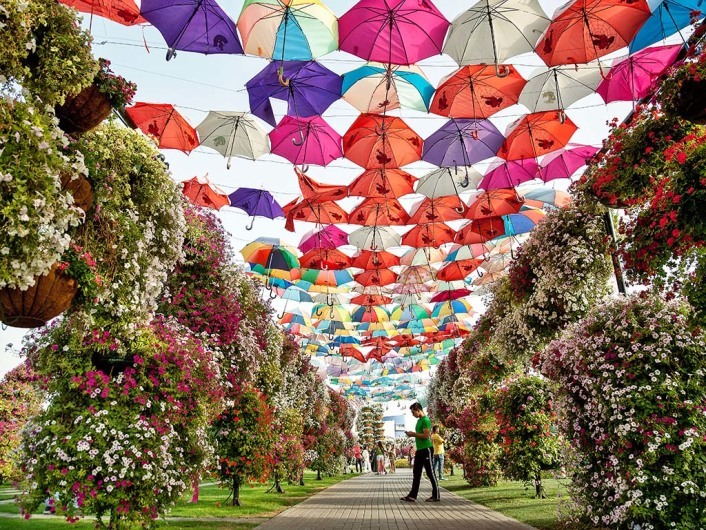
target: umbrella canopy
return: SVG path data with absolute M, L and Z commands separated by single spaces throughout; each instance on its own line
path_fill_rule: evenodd
M 478 184 L 478 188 L 488 190 L 494 190 L 506 188 L 511 188 L 539 177 L 539 166 L 535 158 L 523 158 L 525 159 L 512 160 L 504 162 L 493 168 L 483 177 L 482 181 Z
M 221 111 L 210 111 L 204 120 L 196 127 L 200 140 L 200 145 L 212 148 L 227 158 L 227 168 L 230 169 L 233 156 L 254 160 L 270 152 L 269 141 L 265 131 L 250 114 L 243 112 Z
M 355 275 L 355 281 L 364 286 L 384 286 L 392 284 L 397 281 L 398 275 L 394 272 L 388 269 L 375 269 L 373 270 L 368 270 Z
M 416 192 L 429 198 L 434 198 L 457 195 L 463 192 L 475 189 L 483 177 L 477 170 L 471 167 L 465 166 L 466 167 L 442 168 L 433 171 L 420 178 L 417 183 Z
M 547 27 L 537 43 L 535 50 L 548 66 L 557 66 L 565 64 L 584 64 L 628 45 L 644 22 L 648 19 L 651 13 L 646 0 L 633 0 L 629 2 L 622 0 L 575 0 L 556 10 L 554 14 L 551 24 Z
M 434 303 L 443 302 L 451 300 L 455 300 L 469 295 L 473 292 L 466 288 L 460 288 L 456 289 L 441 290 L 431 298 L 431 302 Z
M 267 190 L 249 188 L 239 188 L 229 195 L 230 206 L 241 209 L 253 218 L 253 224 L 255 215 L 271 219 L 285 216 L 281 207 Z M 252 223 L 247 229 L 252 229 Z
M 382 322 L 389 321 L 389 313 L 384 308 L 376 306 L 363 306 L 354 311 L 351 316 L 353 322 Z
M 368 169 L 354 180 L 348 187 L 348 195 L 375 198 L 382 198 L 395 199 L 401 196 L 414 193 L 414 183 L 418 180 L 413 175 L 401 169 L 387 168 L 383 167 L 375 169 Z
M 413 320 L 418 320 L 428 318 L 430 317 L 430 313 L 428 309 L 421 305 L 417 304 L 409 304 L 405 305 L 401 305 L 394 307 L 390 314 L 390 320 L 403 322 Z M 411 340 L 406 339 L 406 343 L 410 346 L 413 345 Z
M 301 289 L 294 286 L 291 286 L 284 290 L 284 291 L 280 297 L 285 300 L 289 300 L 297 302 L 302 302 L 309 303 L 313 301 L 311 295 Z
M 482 0 L 453 20 L 451 29 L 443 49 L 444 53 L 450 55 L 459 65 L 480 64 L 494 64 L 501 75 L 507 75 L 507 71 L 500 68 L 499 63 L 513 56 L 532 51 L 537 37 L 549 25 L 549 20 L 537 0 Z
M 300 263 L 302 267 L 313 269 L 332 270 L 342 270 L 351 266 L 351 261 L 350 257 L 344 254 L 339 249 L 319 248 L 315 248 L 307 252 L 300 257 Z
M 272 153 L 280 155 L 294 164 L 301 165 L 311 164 L 325 166 L 334 160 L 342 156 L 341 141 L 340 135 L 319 116 L 298 118 L 286 115 L 279 124 L 269 134 L 272 145 Z
M 544 217 L 546 215 L 544 211 L 534 209 L 536 210 L 527 210 L 514 214 L 504 215 L 503 218 L 505 225 L 505 233 L 508 235 L 516 235 L 526 233 L 532 230 Z
M 587 145 L 580 145 L 554 152 L 544 157 L 540 165 L 540 178 L 546 182 L 556 179 L 565 178 L 569 178 L 580 168 L 587 164 L 588 160 L 592 158 L 599 150 L 599 148 Z
M 653 11 L 649 18 L 640 28 L 629 45 L 630 54 L 665 39 L 683 29 L 706 16 L 702 0 L 662 0 Z
M 164 149 L 177 149 L 187 153 L 196 148 L 199 144 L 197 132 L 171 104 L 156 104 L 140 102 L 125 109 L 128 116 L 137 128 L 150 137 L 154 139 L 158 147 Z
M 455 245 L 447 255 L 444 261 L 447 262 L 477 258 L 486 258 L 494 246 L 491 244 L 477 243 L 470 245 Z
M 514 213 L 518 213 L 522 207 L 524 201 L 517 193 L 515 188 L 509 189 L 495 189 L 491 191 L 486 191 L 481 193 L 469 204 L 466 216 L 469 219 L 480 219 Z
M 440 269 L 437 273 L 437 279 L 445 281 L 463 280 L 475 271 L 484 263 L 484 260 L 477 258 L 472 258 L 474 259 L 459 260 L 449 263 Z
M 498 237 L 505 235 L 505 224 L 502 217 L 490 217 L 488 218 L 476 219 L 465 225 L 459 230 L 456 236 L 455 242 L 464 245 L 471 245 L 481 243 L 485 243 Z
M 245 53 L 281 61 L 292 60 L 309 60 L 320 57 L 338 48 L 338 26 L 336 16 L 319 0 L 245 0 L 238 21 L 238 29 L 243 40 Z
M 353 276 L 346 270 L 302 269 L 301 275 L 301 279 L 316 285 L 334 287 L 348 283 L 353 281 Z
M 470 118 L 485 119 L 497 112 L 516 103 L 521 92 L 526 82 L 513 66 L 505 65 L 499 67 L 508 74 L 497 77 L 495 67 L 491 65 L 472 65 L 463 67 L 442 79 L 436 91 L 429 112 L 452 118 Z
M 596 62 L 580 66 L 562 66 L 542 69 L 530 77 L 519 98 L 519 102 L 533 112 L 557 110 L 562 111 L 575 102 L 594 93 L 607 71 L 606 67 L 600 68 Z
M 339 18 L 339 48 L 366 60 L 398 65 L 409 65 L 441 53 L 443 42 L 450 23 L 446 19 L 430 0 L 361 0 Z
M 367 169 L 376 168 L 397 168 L 416 161 L 421 158 L 423 140 L 401 118 L 372 114 L 361 114 L 344 134 L 343 141 L 345 157 L 357 164 Z
M 267 276 L 283 277 L 287 279 L 299 277 L 299 273 L 293 274 L 296 269 L 298 272 L 299 262 L 295 249 L 281 242 L 278 238 L 261 237 L 245 246 L 241 251 L 244 260 L 253 266 L 261 266 Z M 271 286 L 272 284 L 268 277 L 268 282 Z
M 413 109 L 422 112 L 428 112 L 430 101 L 434 93 L 434 89 L 418 66 L 398 66 L 370 63 L 343 75 L 341 92 L 342 98 L 362 113 L 385 113 L 390 110 L 401 108 Z
M 300 251 L 305 252 L 315 249 L 336 249 L 343 245 L 348 244 L 348 234 L 334 225 L 329 225 L 320 230 L 314 230 L 306 233 L 302 238 L 298 247 Z
M 531 114 L 524 116 L 508 127 L 509 134 L 498 152 L 498 156 L 510 160 L 529 158 L 534 158 L 562 148 L 568 143 L 571 137 L 578 128 L 568 117 L 562 120 L 560 113 L 556 111 L 546 111 Z
M 367 198 L 350 212 L 349 217 L 349 224 L 368 226 L 399 226 L 409 224 L 410 219 L 408 213 L 402 206 L 397 199 L 373 198 Z
M 462 219 L 466 211 L 466 205 L 462 202 L 458 196 L 447 196 L 433 199 L 427 198 L 424 199 L 414 206 L 411 212 L 410 223 L 424 223 L 445 222 Z
M 298 184 L 301 191 L 303 199 L 312 203 L 316 203 L 339 200 L 345 198 L 347 194 L 347 187 L 344 185 L 336 185 L 326 184 L 318 182 L 299 169 L 295 167 L 294 170 L 297 175 Z
M 528 191 L 524 194 L 525 202 L 529 205 L 536 204 L 540 209 L 544 204 L 557 207 L 564 207 L 569 205 L 572 200 L 570 195 L 564 191 L 544 188 L 539 188 Z
M 425 140 L 422 159 L 426 161 L 441 167 L 452 167 L 467 166 L 488 158 L 495 156 L 504 140 L 502 133 L 488 120 L 462 119 L 451 119 L 444 125 Z
M 435 303 L 432 313 L 432 316 L 438 318 L 443 318 L 450 315 L 461 314 L 472 314 L 473 310 L 471 305 L 466 299 L 458 299 L 451 301 L 451 300 L 441 303 Z
M 343 306 L 337 305 L 329 306 L 325 304 L 314 304 L 311 314 L 312 318 L 320 318 L 325 321 L 336 322 L 350 322 L 352 321 L 350 313 Z M 343 327 L 339 328 L 343 330 Z M 330 327 L 329 325 L 326 329 Z
M 243 49 L 238 38 L 235 24 L 214 0 L 141 0 L 141 15 L 159 30 L 168 45 L 167 62 L 176 55 L 176 50 L 180 50 L 208 54 L 243 54 Z
M 387 268 L 400 265 L 400 257 L 385 251 L 374 252 L 369 250 L 362 250 L 352 257 L 352 266 L 358 268 L 366 270 L 371 270 L 381 268 Z
M 103 17 L 126 26 L 130 26 L 147 22 L 145 18 L 140 15 L 140 8 L 131 0 L 60 0 L 60 3 L 74 8 L 80 12 Z
M 603 99 L 607 103 L 615 101 L 637 101 L 650 94 L 652 84 L 672 65 L 682 48 L 681 44 L 656 47 L 642 50 L 614 64 L 609 75 L 601 82 L 596 91 Z
M 246 83 L 250 106 L 252 113 L 274 127 L 277 125 L 270 98 L 286 101 L 288 106 L 287 114 L 291 116 L 306 117 L 322 115 L 331 104 L 340 98 L 341 90 L 341 77 L 318 63 L 314 61 L 286 61 L 281 63 L 271 62 L 260 72 Z
M 348 222 L 348 215 L 336 202 L 330 201 L 319 203 L 313 203 L 308 200 L 303 200 L 295 204 L 289 203 L 283 207 L 287 220 L 285 224 L 285 228 L 290 231 L 294 231 L 293 221 L 313 222 L 320 225 L 324 225 Z
M 421 248 L 416 248 L 410 249 L 403 254 L 400 259 L 400 264 L 407 266 L 429 265 L 432 263 L 438 263 L 444 260 L 444 252 L 438 248 L 428 247 Z
M 381 294 L 362 294 L 352 298 L 350 303 L 365 306 L 373 306 L 384 305 L 392 302 L 392 298 Z
M 370 227 L 363 227 L 352 232 L 349 236 L 349 243 L 360 249 L 375 251 L 384 250 L 391 247 L 399 246 L 401 239 L 399 234 L 389 227 L 383 227 L 374 226 Z
M 444 223 L 436 222 L 437 223 L 421 224 L 414 227 L 402 236 L 402 244 L 414 247 L 437 247 L 443 244 L 453 242 L 456 232 Z
M 228 196 L 216 186 L 212 184 L 206 176 L 196 176 L 191 179 L 182 182 L 182 192 L 189 200 L 193 204 L 218 210 L 222 207 L 230 204 Z

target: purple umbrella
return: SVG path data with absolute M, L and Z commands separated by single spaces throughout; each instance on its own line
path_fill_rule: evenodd
M 279 99 L 288 102 L 288 115 L 304 117 L 321 115 L 330 105 L 341 97 L 341 90 L 342 80 L 340 76 L 314 61 L 286 61 L 282 62 L 271 62 L 259 73 L 246 83 L 252 113 L 273 126 L 277 125 L 269 98 Z
M 251 230 L 254 224 L 255 216 L 259 216 L 271 219 L 279 217 L 284 217 L 284 213 L 281 207 L 268 191 L 257 189 L 241 187 L 237 189 L 229 195 L 230 203 L 232 207 L 240 208 L 253 218 L 251 224 L 245 228 Z
M 243 54 L 243 49 L 237 36 L 235 24 L 214 0 L 141 0 L 141 15 L 159 30 L 169 47 L 166 58 L 167 62 L 176 55 L 176 50 L 192 51 L 207 54 Z
M 478 188 L 488 190 L 504 188 L 510 188 L 532 180 L 539 176 L 538 172 L 539 170 L 537 161 L 533 158 L 515 160 L 507 161 L 496 167 L 485 175 Z
M 557 179 L 570 178 L 578 169 L 587 164 L 588 159 L 594 156 L 600 149 L 589 145 L 580 145 L 575 147 L 561 150 L 550 154 L 545 157 L 540 165 L 540 178 L 546 182 Z
M 280 155 L 294 164 L 301 165 L 315 164 L 316 165 L 325 166 L 332 161 L 343 156 L 341 136 L 319 116 L 300 118 L 285 116 L 275 129 L 269 133 L 272 148 L 270 152 Z
M 304 253 L 314 249 L 336 249 L 341 246 L 348 244 L 348 234 L 344 231 L 334 225 L 329 225 L 319 231 L 311 231 L 303 236 L 298 249 Z
M 444 125 L 425 140 L 424 145 L 422 159 L 440 167 L 459 167 L 468 166 L 495 155 L 505 139 L 502 133 L 488 120 L 464 119 L 451 119 Z

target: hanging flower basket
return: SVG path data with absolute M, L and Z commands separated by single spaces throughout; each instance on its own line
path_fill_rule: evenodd
M 0 289 L 0 321 L 12 327 L 27 328 L 35 328 L 46 324 L 46 322 L 66 311 L 70 306 L 78 290 L 78 284 L 76 280 L 68 276 L 61 271 L 58 263 L 53 265 L 49 272 L 45 275 L 36 277 L 34 285 L 23 291 L 17 288 L 7 288 Z
M 659 87 L 657 98 L 665 113 L 679 116 L 693 123 L 706 124 L 706 100 L 704 96 L 706 89 L 706 56 L 699 47 L 690 47 L 686 59 L 675 64 L 664 77 Z
M 706 79 L 687 79 L 682 84 L 672 103 L 675 113 L 687 120 L 701 125 L 706 124 L 706 99 L 704 96 L 706 93 Z
M 89 131 L 96 127 L 109 116 L 112 109 L 111 103 L 108 99 L 101 91 L 99 86 L 94 83 L 83 90 L 74 96 L 68 96 L 64 104 L 56 106 L 56 114 L 59 119 L 59 125 L 66 133 L 73 134 L 81 134 Z
M 98 370 L 109 376 L 115 376 L 125 371 L 125 369 L 133 365 L 134 361 L 130 358 L 123 357 L 115 355 L 116 356 L 109 356 L 103 355 L 97 351 L 92 354 L 92 365 Z
M 73 197 L 74 201 L 74 205 L 80 208 L 85 212 L 88 212 L 93 203 L 94 197 L 93 190 L 90 183 L 86 177 L 80 174 L 61 173 L 61 185 L 62 191 L 68 191 Z

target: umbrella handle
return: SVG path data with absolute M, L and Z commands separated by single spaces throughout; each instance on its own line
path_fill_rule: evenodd
M 272 289 L 270 289 L 269 297 L 270 299 L 274 299 L 277 298 L 277 293 Z
M 284 316 L 285 311 L 282 311 L 282 313 L 277 315 L 278 320 L 279 319 L 282 319 Z
M 315 316 L 319 317 L 323 316 L 323 313 L 319 310 L 321 310 L 321 307 L 319 307 L 315 312 Z
M 176 57 L 176 50 L 173 48 L 168 48 L 168 50 L 166 56 L 166 61 L 170 61 L 172 58 Z
M 378 246 L 376 245 L 374 239 L 370 247 L 371 251 L 376 252 L 378 250 Z
M 252 220 L 249 226 L 246 226 L 246 230 L 250 231 L 251 230 L 253 229 L 255 217 L 254 215 L 252 218 Z
M 292 144 L 298 147 L 304 144 L 305 140 L 305 137 L 303 132 L 300 128 L 299 133 L 300 136 L 299 139 L 296 138 L 292 138 Z
M 464 180 L 460 183 L 460 185 L 462 188 L 466 188 L 469 186 L 470 182 L 469 176 L 467 172 L 466 173 Z
M 505 65 L 498 65 L 496 62 L 495 67 L 496 77 L 502 78 L 506 77 L 511 73 L 511 69 L 509 68 Z
M 566 118 L 566 114 L 564 110 L 563 109 L 559 109 L 558 111 L 558 115 L 560 123 L 562 124 L 565 122 Z
M 283 67 L 278 68 L 278 79 L 280 84 L 285 87 L 289 86 L 291 78 L 285 78 L 283 74 Z
M 331 309 L 334 305 L 334 302 L 331 296 L 327 292 L 327 306 L 331 307 Z

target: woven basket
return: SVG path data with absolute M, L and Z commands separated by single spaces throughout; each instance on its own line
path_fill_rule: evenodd
M 75 96 L 71 96 L 67 97 L 65 103 L 61 105 L 57 105 L 55 109 L 61 129 L 70 134 L 80 134 L 91 130 L 96 127 L 109 116 L 112 108 L 110 103 L 103 93 L 101 93 L 96 85 L 90 85 Z

